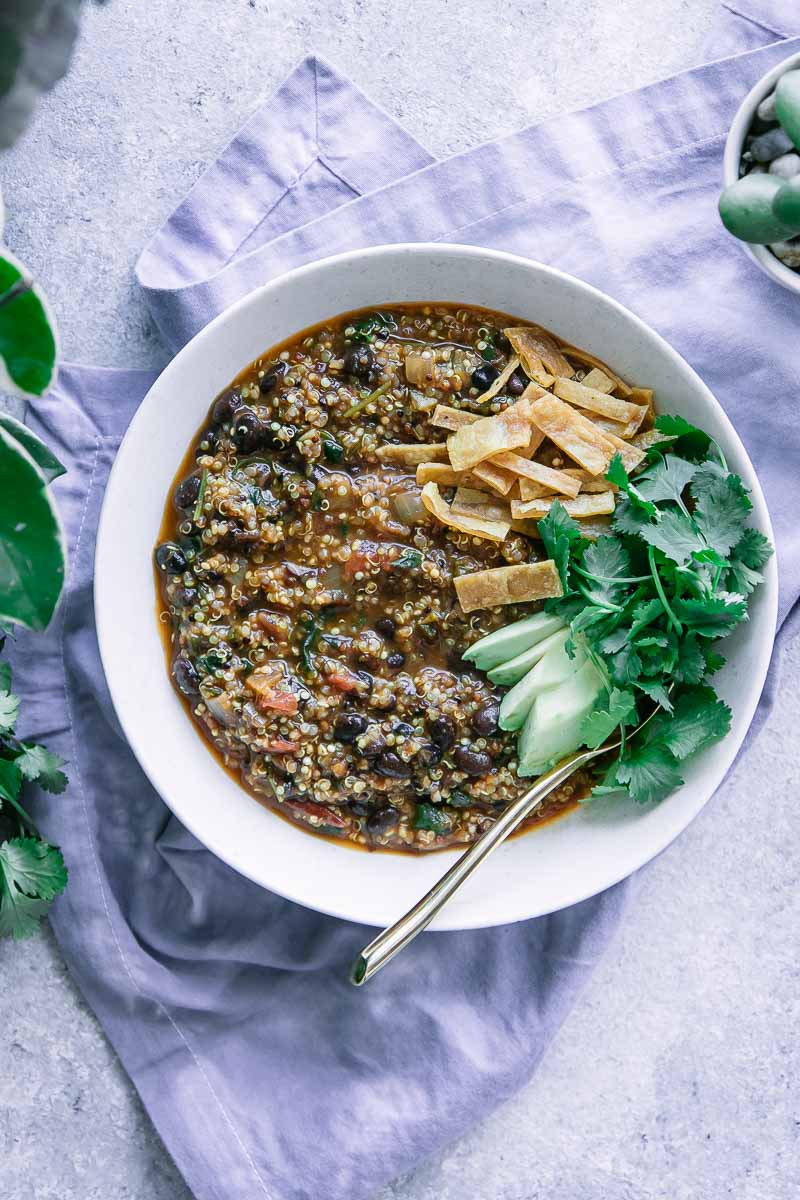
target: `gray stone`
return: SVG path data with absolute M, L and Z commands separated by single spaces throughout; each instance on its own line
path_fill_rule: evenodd
M 433 3 L 417 0 L 394 6 L 374 0 L 162 0 L 155 4 L 116 0 L 104 9 L 88 7 L 72 72 L 40 106 L 33 127 L 0 166 L 9 213 L 8 241 L 43 282 L 60 317 L 64 356 L 106 365 L 149 366 L 165 361 L 132 280 L 132 266 L 140 249 L 218 150 L 304 53 L 319 48 L 440 156 L 543 118 L 664 76 L 698 61 L 718 0 L 650 0 L 644 21 L 641 0 Z M 621 932 L 529 1086 L 460 1143 L 383 1191 L 379 1200 L 615 1200 L 788 1200 L 800 1190 L 798 1004 L 796 842 L 800 693 L 784 685 L 781 700 L 749 754 L 690 829 L 641 876 L 639 896 Z M 29 944 L 0 944 L 0 1189 L 5 1200 L 187 1200 L 187 1192 L 96 1023 L 74 988 L 47 931 Z M 800 673 L 800 642 L 786 651 L 785 680 Z

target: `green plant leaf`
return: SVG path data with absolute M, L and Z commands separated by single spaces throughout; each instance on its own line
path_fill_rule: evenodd
M 28 451 L 4 429 L 0 427 L 0 478 L 3 482 L 3 502 L 0 506 L 0 617 L 39 630 L 44 629 L 50 621 L 62 590 L 65 572 L 65 549 L 59 521 L 48 494 L 45 479 Z
M 65 889 L 67 881 L 67 872 L 60 850 L 34 837 L 13 838 L 0 845 L 0 937 L 26 938 L 36 932 L 40 920 L 46 913 L 52 900 Z
M 45 444 L 29 429 L 22 423 L 7 413 L 0 412 L 0 428 L 4 429 L 21 445 L 25 448 L 36 464 L 48 484 L 65 473 L 65 468 Z
M 25 744 L 21 753 L 13 760 L 25 780 L 37 782 L 40 787 L 51 793 L 60 794 L 66 789 L 67 777 L 60 769 L 65 763 L 61 758 L 40 745 L 29 745 Z
M 39 396 L 48 390 L 54 376 L 57 356 L 55 324 L 45 296 L 13 257 L 6 250 L 0 260 L 0 389 L 24 396 Z

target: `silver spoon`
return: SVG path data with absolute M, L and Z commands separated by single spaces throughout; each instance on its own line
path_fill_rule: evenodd
M 406 914 L 382 932 L 358 955 L 351 969 L 350 980 L 355 986 L 362 986 L 422 932 L 467 879 L 496 848 L 535 811 L 553 790 L 566 781 L 575 771 L 599 757 L 622 746 L 621 736 L 595 749 L 577 752 L 563 759 L 551 770 L 537 779 L 532 787 L 511 804 L 486 831 Z M 659 709 L 655 708 L 627 737 L 628 741 L 639 734 Z

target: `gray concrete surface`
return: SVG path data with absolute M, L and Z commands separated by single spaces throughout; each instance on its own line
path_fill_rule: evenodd
M 436 154 L 444 155 L 551 114 L 648 82 L 697 61 L 717 7 L 716 0 L 449 0 L 409 0 L 393 7 L 382 0 L 166 0 L 154 4 L 116 0 L 89 12 L 71 76 L 41 108 L 34 128 L 0 166 L 9 211 L 8 241 L 45 283 L 60 319 L 65 356 L 108 365 L 156 365 L 164 359 L 133 286 L 131 268 L 139 249 L 215 153 L 303 53 L 319 48 L 400 119 Z M 750 754 L 688 832 L 642 875 L 638 903 L 530 1086 L 461 1142 L 383 1192 L 380 1200 L 787 1200 L 800 1192 L 800 1130 L 796 856 L 800 643 L 787 650 L 780 702 Z M 188 1200 L 185 1189 L 103 1036 L 71 982 L 48 932 L 21 946 L 0 945 L 0 1193 L 8 1200 Z

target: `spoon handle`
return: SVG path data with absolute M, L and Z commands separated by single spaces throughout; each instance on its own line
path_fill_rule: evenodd
M 350 981 L 357 986 L 362 986 L 428 926 L 437 914 L 485 858 L 525 821 L 553 790 L 563 783 L 580 767 L 596 756 L 597 750 L 575 753 L 561 761 L 551 770 L 537 779 L 533 786 L 510 805 L 485 832 L 405 915 L 378 935 L 359 955 L 351 968 Z

